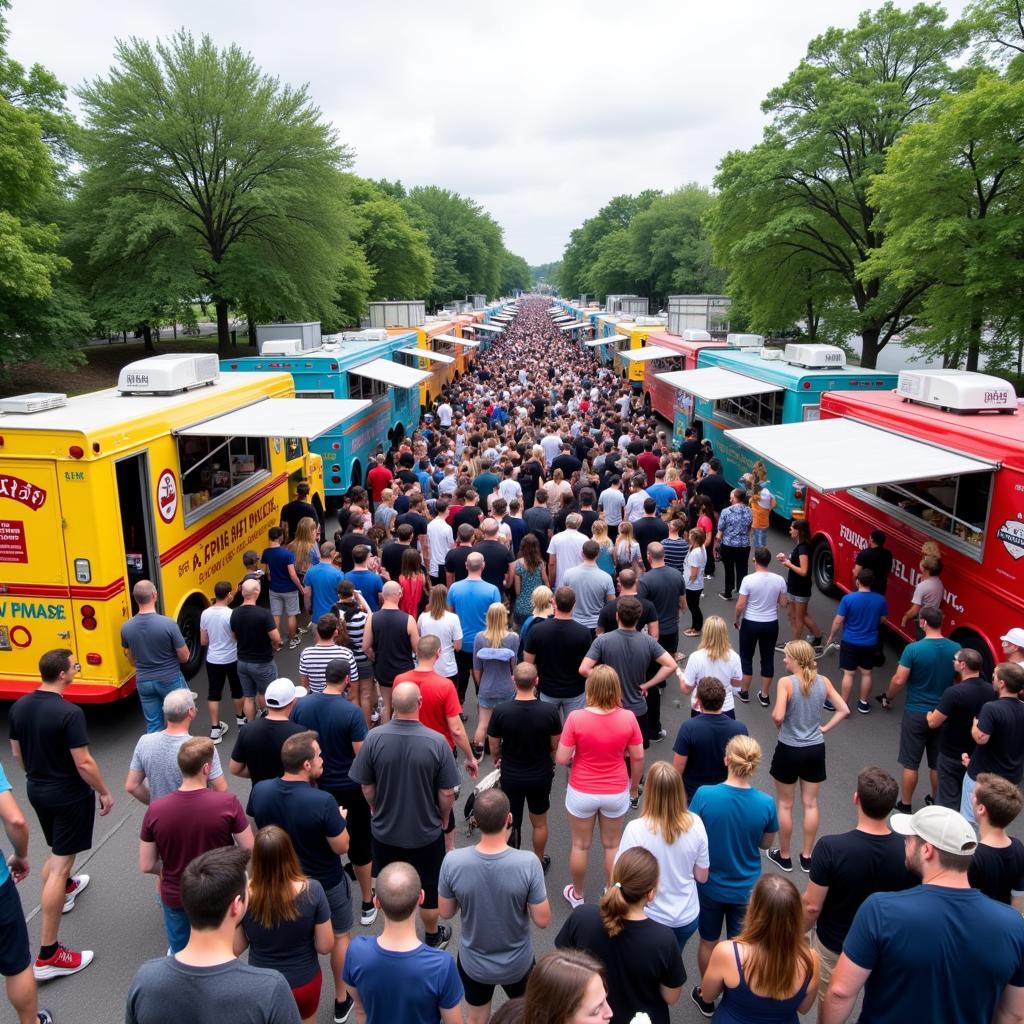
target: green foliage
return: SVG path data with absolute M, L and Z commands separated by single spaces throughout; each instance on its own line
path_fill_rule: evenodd
M 532 286 L 546 285 L 551 288 L 559 288 L 560 284 L 561 260 L 530 267 L 531 279 Z
M 518 290 L 526 291 L 530 288 L 532 279 L 530 269 L 526 261 L 523 257 L 513 254 L 506 249 L 503 250 L 500 276 L 499 293 L 504 296 L 509 296 Z

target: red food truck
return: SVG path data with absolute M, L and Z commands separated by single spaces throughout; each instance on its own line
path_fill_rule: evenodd
M 697 368 L 699 351 L 708 347 L 723 347 L 727 342 L 714 340 L 708 331 L 687 329 L 681 336 L 662 331 L 649 334 L 647 346 L 663 348 L 680 355 L 682 359 L 667 356 L 646 362 L 643 385 L 645 412 L 652 410 L 670 423 L 674 423 L 676 405 L 683 392 L 659 378 L 657 374 L 673 370 L 691 370 Z

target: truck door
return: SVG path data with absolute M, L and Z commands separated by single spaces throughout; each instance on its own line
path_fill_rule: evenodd
M 129 596 L 135 583 L 142 579 L 149 579 L 157 587 L 159 610 L 163 612 L 161 596 L 160 565 L 156 547 L 152 505 L 150 499 L 150 481 L 148 454 L 146 451 L 116 461 L 116 477 L 126 572 Z M 137 611 L 137 605 L 132 597 L 131 602 L 133 616 Z

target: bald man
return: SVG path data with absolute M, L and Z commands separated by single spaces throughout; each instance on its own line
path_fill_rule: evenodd
M 258 707 L 264 707 L 263 695 L 271 682 L 279 677 L 273 654 L 281 649 L 282 643 L 276 621 L 269 609 L 258 604 L 262 586 L 257 579 L 246 579 L 241 586 L 242 604 L 231 612 L 230 628 L 237 645 L 237 670 L 243 693 L 243 708 L 246 719 L 252 721 Z

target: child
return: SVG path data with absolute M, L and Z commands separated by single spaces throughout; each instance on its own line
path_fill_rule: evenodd
M 974 852 L 968 872 L 969 884 L 994 900 L 1008 904 L 1012 904 L 1012 893 L 1024 891 L 1024 843 L 1007 835 L 1006 829 L 1019 814 L 1024 804 L 1024 798 L 1017 786 L 1002 777 L 989 773 L 978 774 L 976 789 L 972 795 L 972 805 L 979 832 L 979 844 Z

